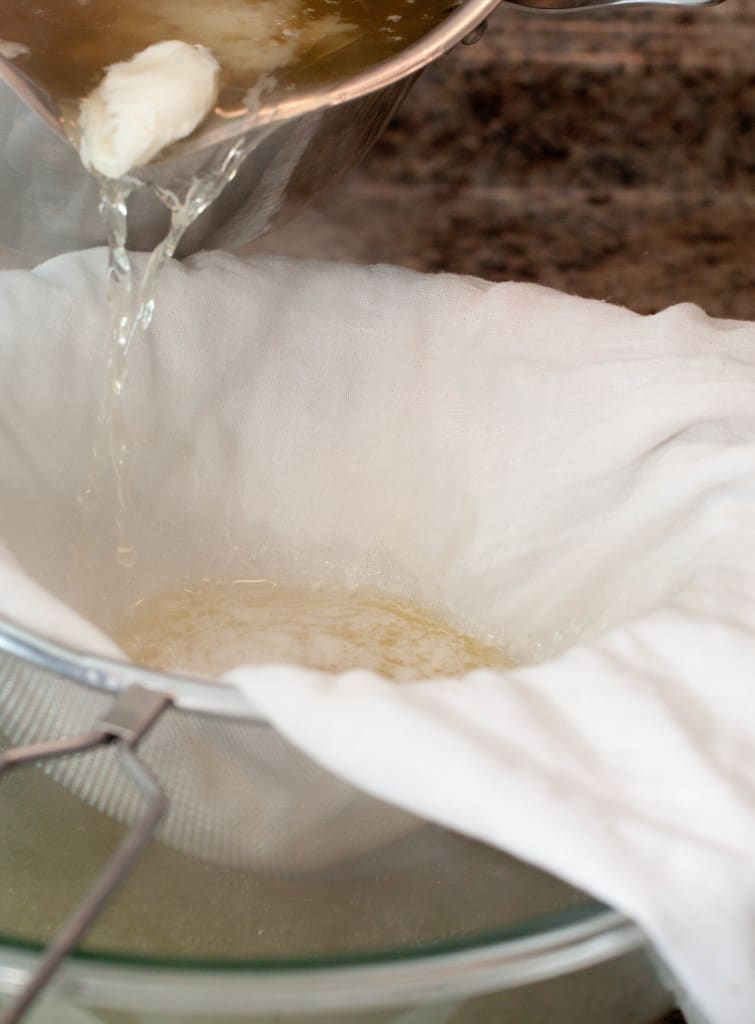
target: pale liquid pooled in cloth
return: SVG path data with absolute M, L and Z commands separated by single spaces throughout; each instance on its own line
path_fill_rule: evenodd
M 233 582 L 204 582 L 151 596 L 134 605 L 112 636 L 131 660 L 155 668 L 216 677 L 240 665 L 292 663 L 307 668 L 336 673 L 356 668 L 370 669 L 398 682 L 463 674 L 476 668 L 511 668 L 511 662 L 501 650 L 453 628 L 426 610 L 371 589 L 280 585 L 265 581 L 237 581 Z

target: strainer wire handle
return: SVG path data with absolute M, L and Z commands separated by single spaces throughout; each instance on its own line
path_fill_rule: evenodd
M 167 808 L 167 799 L 158 781 L 135 753 L 136 746 L 170 704 L 170 697 L 139 686 L 131 686 L 119 696 L 92 732 L 81 736 L 15 748 L 0 754 L 0 776 L 16 768 L 85 752 L 100 746 L 117 744 L 120 766 L 147 801 L 145 813 L 123 839 L 78 906 L 46 949 L 41 960 L 21 991 L 6 1010 L 0 1014 L 0 1024 L 18 1024 L 46 986 L 63 961 L 84 937 L 138 862 Z

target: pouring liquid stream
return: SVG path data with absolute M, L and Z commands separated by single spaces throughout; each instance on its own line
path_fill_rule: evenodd
M 54 98 L 71 141 L 79 145 L 80 115 L 93 87 L 99 88 L 115 65 L 158 43 L 179 39 L 189 46 L 207 48 L 218 61 L 219 74 L 215 110 L 209 117 L 228 117 L 254 108 L 269 92 L 281 94 L 343 78 L 376 63 L 417 39 L 443 18 L 448 9 L 437 0 L 329 0 L 230 0 L 222 5 L 203 0 L 187 5 L 171 0 L 128 0 L 119 4 L 112 0 L 54 0 L 30 6 L 25 0 L 8 0 L 0 5 L 0 39 L 4 54 Z M 109 255 L 109 344 L 107 373 L 90 467 L 80 492 L 83 535 L 96 526 L 104 495 L 113 493 L 117 564 L 132 568 L 136 555 L 128 526 L 128 511 L 133 499 L 126 394 L 130 347 L 147 332 L 154 314 L 156 285 L 162 266 L 170 260 L 187 229 L 235 177 L 241 162 L 265 137 L 266 131 L 238 141 L 213 167 L 194 178 L 186 188 L 155 188 L 132 176 L 101 178 L 100 211 L 106 226 Z M 128 202 L 134 190 L 150 186 L 170 212 L 170 229 L 138 273 L 127 250 Z
M 104 488 L 104 474 L 110 474 L 114 481 L 116 500 L 116 561 L 122 568 L 132 568 L 136 559 L 136 551 L 130 533 L 128 518 L 132 500 L 129 430 L 125 413 L 124 400 L 129 367 L 129 353 L 132 345 L 145 337 L 153 320 L 158 280 L 163 267 L 173 256 L 185 232 L 234 179 L 243 161 L 269 134 L 270 129 L 263 129 L 244 138 L 232 146 L 219 161 L 205 173 L 195 176 L 182 197 L 172 190 L 145 185 L 137 179 L 129 177 L 118 180 L 102 179 L 100 187 L 100 212 L 106 226 L 108 241 L 108 262 L 109 352 L 104 399 L 97 426 L 89 480 L 83 490 L 81 505 L 85 515 L 96 508 L 99 488 Z M 152 187 L 170 213 L 170 227 L 165 237 L 148 257 L 141 273 L 137 273 L 127 248 L 128 220 L 128 197 L 138 187 Z

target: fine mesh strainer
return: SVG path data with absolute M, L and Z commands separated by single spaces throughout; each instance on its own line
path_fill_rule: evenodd
M 314 870 L 364 854 L 416 829 L 418 819 L 364 795 L 323 770 L 293 748 L 256 714 L 233 686 L 180 679 L 101 658 L 79 655 L 3 621 L 0 625 L 0 738 L 10 745 L 0 756 L 0 775 L 26 764 L 46 762 L 49 774 L 98 810 L 128 824 L 131 828 L 75 912 L 52 943 L 26 988 L 0 1020 L 4 1024 L 18 1022 L 67 954 L 79 943 L 155 834 L 172 847 L 213 862 L 285 873 Z M 75 756 L 105 745 L 116 749 L 117 755 L 93 768 L 87 758 Z

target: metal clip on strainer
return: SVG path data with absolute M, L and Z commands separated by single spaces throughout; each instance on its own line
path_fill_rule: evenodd
M 169 708 L 205 711 L 207 684 L 173 679 L 113 661 L 78 654 L 33 635 L 9 623 L 0 621 L 0 723 L 13 739 L 32 735 L 49 726 L 50 715 L 39 715 L 40 688 L 56 687 L 50 704 L 53 716 L 60 714 L 64 728 L 79 725 L 87 713 L 95 720 L 92 730 L 71 737 L 27 743 L 0 752 L 0 777 L 24 766 L 61 761 L 105 747 L 117 748 L 116 775 L 101 782 L 94 803 L 117 816 L 124 803 L 123 785 L 141 798 L 142 812 L 73 913 L 49 945 L 31 976 L 8 1008 L 0 1014 L 0 1024 L 18 1024 L 64 960 L 83 939 L 139 861 L 172 803 L 161 783 L 137 752 L 138 746 Z M 234 690 L 211 685 L 212 713 L 226 718 L 245 717 L 250 724 L 260 723 Z M 95 692 L 116 695 L 109 707 L 95 719 L 97 704 L 103 700 Z M 75 695 L 80 698 L 71 712 L 70 684 L 90 690 Z M 165 689 L 175 683 L 175 690 Z
M 90 733 L 68 739 L 38 743 L 12 749 L 0 754 L 0 776 L 17 768 L 83 753 L 104 745 L 117 745 L 120 768 L 146 800 L 146 808 L 140 821 L 130 830 L 74 912 L 48 947 L 37 968 L 13 1003 L 0 1017 L 0 1024 L 16 1024 L 28 1010 L 62 962 L 84 937 L 116 891 L 126 879 L 150 841 L 167 808 L 167 798 L 155 777 L 136 754 L 137 745 L 171 703 L 170 698 L 135 684 L 117 697 L 107 714 L 100 718 Z
M 211 864 L 277 875 L 294 875 L 327 869 L 384 848 L 417 829 L 419 819 L 370 797 L 327 772 L 294 748 L 261 717 L 238 689 L 229 684 L 179 678 L 115 660 L 77 653 L 0 619 L 0 735 L 10 747 L 0 754 L 0 780 L 13 769 L 44 762 L 51 779 L 100 812 L 128 826 L 129 830 L 79 906 L 50 945 L 24 989 L 0 1018 L 0 1024 L 17 1024 L 65 958 L 85 936 L 118 888 L 125 882 L 153 836 L 174 849 Z M 93 766 L 87 754 L 107 746 L 117 755 Z

